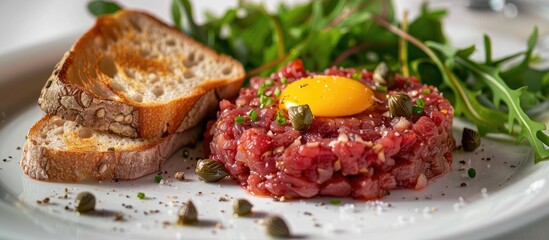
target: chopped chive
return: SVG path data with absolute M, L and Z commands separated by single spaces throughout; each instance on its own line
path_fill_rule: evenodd
M 388 92 L 386 91 L 388 90 L 386 86 L 385 86 L 380 85 L 376 86 L 376 91 L 384 92 Z
M 258 90 L 257 95 L 261 96 L 265 94 L 265 85 L 264 83 L 262 84 L 261 85 Z
M 362 78 L 362 74 L 358 72 L 354 72 L 351 76 L 353 79 L 360 80 Z
M 278 109 L 277 114 L 275 121 L 277 125 L 281 126 L 286 125 L 287 122 L 284 111 L 280 110 L 279 111 Z
M 288 83 L 288 79 L 286 77 L 282 77 L 281 79 L 281 83 L 284 85 L 286 85 Z
M 156 183 L 160 183 L 163 178 L 162 176 L 158 175 L 156 176 L 155 177 L 155 181 Z
M 243 116 L 238 116 L 234 118 L 235 125 L 236 124 L 240 124 L 245 122 L 245 117 Z
M 419 107 L 423 108 L 425 107 L 425 103 L 423 99 L 419 98 L 416 100 L 416 105 Z
M 413 110 L 412 108 L 414 114 L 418 114 L 418 115 L 422 113 L 424 109 L 425 105 L 425 101 L 424 103 L 423 99 L 419 98 L 416 101 L 416 105 L 413 106 Z
M 468 176 L 472 179 L 476 177 L 476 170 L 473 168 L 469 168 L 468 172 Z
M 263 83 L 267 86 L 273 86 L 274 84 L 274 82 L 273 81 L 269 79 L 270 80 L 267 80 Z
M 339 199 L 332 199 L 330 202 L 331 205 L 339 205 L 343 202 Z
M 264 95 L 261 95 L 260 98 L 260 108 L 264 108 L 264 107 L 268 106 L 273 103 L 273 99 Z
M 274 92 L 275 96 L 278 96 L 276 97 L 280 96 L 281 92 L 281 90 L 277 87 Z
M 252 121 L 256 121 L 258 117 L 258 116 L 257 112 L 253 109 L 250 109 L 247 114 L 250 118 Z
M 183 148 L 182 154 L 183 158 L 188 158 L 190 155 L 190 151 L 189 150 L 185 148 L 184 150 Z
M 423 89 L 422 92 L 424 94 L 430 94 L 431 93 L 430 89 Z
M 140 199 L 144 199 L 145 197 L 145 193 L 142 192 L 138 192 L 137 194 L 137 198 Z

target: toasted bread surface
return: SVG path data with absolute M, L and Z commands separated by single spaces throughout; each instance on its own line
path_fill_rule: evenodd
M 42 90 L 39 102 L 41 109 L 50 115 L 56 115 L 94 129 L 112 132 L 127 137 L 152 138 L 183 131 L 198 124 L 204 115 L 215 110 L 220 99 L 233 97 L 237 94 L 245 75 L 242 65 L 234 59 L 217 53 L 148 14 L 143 12 L 123 10 L 111 15 L 99 17 L 95 25 L 78 40 L 57 65 Z
M 200 127 L 193 127 L 183 132 L 169 135 L 165 137 L 153 139 L 138 139 L 122 137 L 118 135 L 94 130 L 90 128 L 81 126 L 72 121 L 68 121 L 56 116 L 46 115 L 29 130 L 23 152 L 21 163 L 24 173 L 35 179 L 48 181 L 69 182 L 77 182 L 89 180 L 128 180 L 137 178 L 160 170 L 164 162 L 177 150 L 183 146 L 195 143 L 198 139 L 201 132 Z

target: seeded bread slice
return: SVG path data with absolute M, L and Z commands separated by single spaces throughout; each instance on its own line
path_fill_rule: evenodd
M 29 131 L 23 151 L 21 163 L 24 173 L 37 180 L 64 182 L 77 182 L 89 180 L 126 180 L 135 179 L 145 175 L 159 171 L 166 160 L 177 150 L 185 145 L 196 143 L 201 131 L 200 127 L 194 127 L 183 132 L 156 139 L 143 139 L 127 138 L 79 126 L 75 122 L 65 120 L 59 117 L 46 115 L 33 126 Z
M 42 90 L 38 103 L 43 111 L 97 130 L 109 131 L 127 137 L 154 138 L 177 132 L 184 131 L 198 124 L 208 112 L 215 111 L 219 99 L 236 97 L 246 73 L 241 64 L 228 56 L 219 54 L 146 13 L 135 11 L 124 10 L 113 14 L 99 17 L 95 25 L 78 40 L 55 67 L 52 74 Z

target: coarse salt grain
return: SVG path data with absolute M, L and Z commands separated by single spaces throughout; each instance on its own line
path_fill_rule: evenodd
M 355 205 L 353 204 L 344 204 L 343 206 L 339 207 L 340 219 L 343 220 L 352 220 L 356 217 L 354 215 L 357 211 L 357 209 L 355 209 Z
M 487 188 L 482 188 L 481 191 L 481 195 L 483 198 L 487 198 L 488 196 Z
M 463 208 L 466 204 L 463 197 L 461 195 L 458 199 L 458 202 L 453 204 L 453 207 L 454 211 L 461 210 L 459 209 Z
M 427 206 L 423 208 L 422 213 L 423 217 L 426 218 L 431 218 L 433 213 L 434 213 L 439 210 L 438 209 L 434 207 L 429 207 Z
M 377 216 L 377 215 L 381 215 L 382 213 L 386 211 L 386 210 L 389 206 L 389 204 L 379 200 L 374 200 L 376 201 L 369 201 L 365 204 L 367 204 L 367 208 Z
M 401 227 L 411 224 L 415 223 L 415 218 L 412 216 L 405 216 L 399 215 L 397 218 L 397 220 L 393 225 L 394 228 Z

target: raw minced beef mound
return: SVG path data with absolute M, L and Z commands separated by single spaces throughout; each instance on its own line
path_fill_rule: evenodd
M 415 78 L 405 78 L 396 74 L 396 85 L 387 92 L 376 92 L 376 100 L 373 106 L 362 113 L 346 117 L 315 117 L 311 126 L 307 131 L 301 132 L 293 129 L 289 120 L 285 125 L 281 126 L 275 122 L 278 109 L 278 100 L 275 95 L 276 87 L 283 91 L 285 80 L 289 83 L 304 77 L 315 75 L 331 75 L 357 78 L 357 72 L 362 83 L 375 89 L 372 73 L 366 70 L 358 71 L 354 69 L 330 68 L 321 73 L 314 73 L 304 70 L 301 60 L 296 60 L 268 78 L 252 78 L 248 88 L 243 88 L 234 103 L 225 100 L 221 102 L 217 121 L 210 122 L 205 141 L 211 140 L 209 146 L 210 158 L 223 164 L 233 177 L 252 194 L 294 198 L 308 198 L 320 195 L 343 197 L 348 196 L 365 200 L 379 198 L 388 194 L 390 190 L 400 188 L 420 189 L 425 187 L 428 180 L 450 170 L 454 141 L 451 134 L 453 108 L 435 87 L 423 85 Z M 390 117 L 386 95 L 403 92 L 410 96 L 414 104 L 419 97 L 426 103 L 422 114 L 415 114 L 409 119 L 402 117 Z M 258 90 L 262 84 L 267 85 L 263 94 L 273 100 L 273 104 L 260 109 Z M 248 113 L 253 108 L 259 117 L 253 122 Z M 245 116 L 244 123 L 234 123 L 237 116 Z

